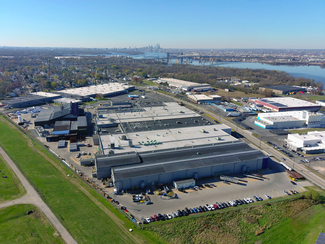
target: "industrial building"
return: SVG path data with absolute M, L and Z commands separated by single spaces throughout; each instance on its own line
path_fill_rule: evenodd
M 177 149 L 173 149 L 156 151 L 149 151 L 139 154 L 109 155 L 109 157 L 96 158 L 97 179 L 109 177 L 111 178 L 117 190 L 130 189 L 144 185 L 149 186 L 161 183 L 172 183 L 172 181 L 192 178 L 197 179 L 227 174 L 232 174 L 241 173 L 243 169 L 255 170 L 265 168 L 267 168 L 267 164 L 268 158 L 263 155 L 260 151 L 250 148 L 246 143 L 237 141 L 236 142 L 205 145 L 193 147 L 185 147 Z M 109 175 L 109 168 L 111 171 Z
M 94 98 L 98 95 L 100 95 L 104 97 L 111 97 L 127 93 L 135 89 L 134 86 L 132 86 L 122 83 L 109 83 L 107 84 L 97 85 L 85 87 L 75 88 L 63 90 L 59 92 L 57 92 L 63 96 L 61 97 L 71 98 L 83 101 L 88 101 Z
M 274 98 L 264 98 L 254 99 L 250 98 L 250 101 L 255 103 L 256 104 L 262 106 L 275 112 L 296 111 L 306 110 L 314 112 L 316 112 L 320 110 L 321 106 L 314 103 L 299 99 L 288 97 L 278 97 Z
M 59 104 L 75 103 L 81 104 L 83 102 L 80 100 L 68 98 L 57 98 L 59 99 L 54 99 L 53 102 Z
M 325 105 L 325 100 L 317 100 L 316 103 L 317 104 L 321 105 L 323 108 Z
M 48 141 L 70 140 L 72 137 L 74 141 L 79 137 L 85 137 L 88 133 L 88 125 L 87 118 L 84 114 L 83 109 L 79 109 L 78 103 L 71 104 L 64 104 L 60 106 L 53 106 L 46 109 L 42 109 L 36 118 L 34 122 L 35 127 L 38 128 L 40 127 L 53 128 L 52 135 L 46 135 L 47 142 Z
M 221 103 L 221 96 L 217 95 L 209 95 L 209 96 L 202 94 L 190 94 L 186 97 L 194 103 L 200 104 L 207 103 Z
M 204 84 L 186 81 L 172 78 L 159 78 L 161 79 L 157 80 L 157 83 L 165 83 L 167 82 L 169 86 L 179 88 L 185 91 L 202 92 L 206 91 L 215 90 L 208 84 Z
M 267 89 L 271 90 L 276 94 L 284 95 L 295 94 L 298 92 L 306 92 L 306 89 L 301 87 L 293 86 L 279 85 L 275 85 L 277 86 L 273 86 L 261 87 L 260 86 L 259 91 L 263 91 Z
M 60 106 L 54 106 L 47 109 L 42 109 L 35 120 L 34 123 L 35 126 L 44 126 L 53 127 L 56 120 L 76 120 L 80 113 L 78 104 L 77 103 L 73 104 L 71 103 L 69 104 L 64 104 Z
M 297 151 L 301 151 L 307 154 L 310 154 L 321 153 L 325 152 L 325 132 L 323 131 L 312 131 L 314 132 L 309 132 L 305 135 L 293 134 L 288 134 L 286 141 L 287 143 L 288 148 L 290 148 Z
M 52 93 L 44 92 L 34 92 L 22 97 L 18 97 L 8 100 L 2 100 L 1 104 L 12 108 L 16 108 L 29 107 L 43 104 L 50 103 L 55 99 L 61 98 L 61 95 Z
M 80 163 L 83 165 L 94 163 L 97 171 L 92 174 L 99 179 L 110 178 L 118 191 L 161 183 L 171 183 L 178 180 L 197 179 L 219 175 L 241 173 L 243 169 L 254 170 L 266 168 L 268 159 L 264 154 L 231 136 L 231 128 L 221 124 L 216 124 L 206 120 L 197 113 L 175 103 L 163 103 L 156 106 L 142 106 L 123 109 L 110 110 L 105 114 L 101 111 L 102 118 L 98 118 L 97 125 L 105 126 L 102 123 L 116 123 L 115 127 L 105 127 L 105 133 L 101 132 L 98 139 L 101 149 L 102 155 L 95 158 L 92 162 L 85 160 Z
M 316 113 L 308 111 L 288 111 L 290 112 L 285 112 L 263 113 L 259 113 L 257 118 L 254 123 L 259 126 L 265 129 L 280 129 L 299 128 L 303 127 L 314 128 L 325 127 L 325 116 L 321 113 Z

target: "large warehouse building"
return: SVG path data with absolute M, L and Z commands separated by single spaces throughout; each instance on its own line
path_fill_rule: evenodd
M 240 173 L 245 169 L 254 170 L 266 168 L 268 159 L 259 151 L 250 147 L 245 143 L 231 136 L 231 128 L 225 125 L 209 122 L 196 113 L 174 103 L 164 103 L 163 106 L 134 108 L 122 111 L 115 111 L 105 115 L 98 122 L 108 121 L 108 116 L 115 123 L 118 128 L 107 128 L 106 133 L 100 134 L 99 139 L 103 155 L 95 158 L 96 175 L 97 179 L 111 178 L 117 190 L 127 190 L 145 185 L 149 186 L 160 183 L 171 183 L 175 180 L 181 180 L 191 178 L 197 179 L 219 175 Z
M 161 78 L 156 82 L 161 83 L 163 83 L 167 82 L 169 86 L 173 87 L 180 88 L 185 91 L 202 92 L 212 90 L 214 89 L 208 84 L 198 83 L 181 80 L 172 78 Z
M 295 150 L 299 150 L 307 154 L 310 154 L 321 153 L 325 152 L 325 132 L 323 131 L 311 131 L 313 132 L 308 132 L 307 135 L 292 134 L 288 134 L 288 136 L 286 140 L 287 142 L 287 146 L 292 149 Z
M 279 85 L 275 85 L 277 86 L 273 86 L 261 87 L 258 89 L 261 91 L 263 91 L 268 89 L 273 91 L 276 94 L 284 95 L 295 94 L 298 92 L 306 92 L 306 89 L 302 87 L 293 86 Z
M 306 111 L 288 111 L 290 112 L 285 112 L 263 113 L 259 113 L 257 119 L 255 120 L 255 124 L 265 129 L 280 129 L 299 128 L 303 127 L 314 128 L 325 127 L 325 116 L 321 113 L 317 113 Z
M 314 112 L 316 112 L 320 110 L 321 106 L 314 103 L 299 99 L 288 97 L 277 97 L 273 98 L 266 98 L 254 99 L 250 99 L 250 101 L 263 106 L 266 108 L 271 110 L 275 112 L 296 111 L 306 110 Z
M 107 84 L 97 85 L 85 87 L 76 88 L 63 90 L 59 92 L 58 93 L 62 95 L 62 97 L 77 99 L 83 101 L 88 101 L 92 98 L 94 98 L 98 95 L 102 95 L 104 97 L 111 97 L 127 93 L 135 89 L 134 86 L 132 86 L 122 83 L 109 83 Z
M 53 93 L 43 92 L 33 92 L 35 93 L 31 93 L 26 96 L 22 97 L 18 97 L 8 100 L 3 100 L 1 103 L 6 106 L 13 108 L 17 108 L 28 107 L 54 102 L 52 101 L 59 98 L 61 98 L 61 95 Z

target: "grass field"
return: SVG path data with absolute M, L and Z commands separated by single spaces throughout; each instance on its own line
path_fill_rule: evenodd
M 75 239 L 79 243 L 160 243 L 158 237 L 151 233 L 137 229 L 129 220 L 115 209 L 100 195 L 83 181 L 75 176 L 69 177 L 67 175 L 71 175 L 71 171 L 38 144 L 30 140 L 27 136 L 22 134 L 15 126 L 11 124 L 2 116 L 0 116 L 0 144 L 33 186 L 61 222 Z M 129 227 L 135 230 L 132 232 L 128 231 Z
M 315 95 L 302 95 L 301 97 L 302 99 L 307 98 L 309 100 L 314 101 L 321 100 L 325 100 L 325 96 Z
M 49 223 L 43 213 L 38 210 L 34 205 L 16 205 L 2 209 L 0 209 L 0 243 L 43 243 L 47 243 L 51 244 L 56 243 L 65 243 L 60 236 L 55 236 L 55 231 Z M 27 215 L 26 213 L 31 210 L 35 210 L 35 212 L 31 214 Z
M 290 198 L 286 200 L 271 201 L 267 204 L 263 203 L 256 206 L 246 207 L 231 211 L 222 211 L 213 214 L 207 213 L 203 216 L 195 216 L 145 227 L 149 230 L 157 233 L 170 243 L 256 243 L 314 243 L 320 231 L 325 229 L 325 209 L 323 204 L 314 205 L 311 200 L 305 199 Z
M 25 189 L 24 188 L 21 184 L 19 180 L 11 169 L 4 160 L 0 154 L 0 171 L 1 169 L 0 176 L 0 203 L 4 201 L 13 199 L 17 198 L 21 196 L 25 193 Z M 8 178 L 3 178 L 3 176 L 5 176 Z
M 264 95 L 251 93 L 245 94 L 245 92 L 238 91 L 226 92 L 225 90 L 219 89 L 216 93 L 217 95 L 227 97 L 235 98 L 252 97 L 264 97 Z

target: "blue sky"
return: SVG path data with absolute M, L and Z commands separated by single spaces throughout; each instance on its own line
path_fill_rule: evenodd
M 140 0 L 40 0 L 0 0 L 0 46 L 60 47 L 97 47 L 102 48 L 125 47 L 141 47 L 158 43 L 164 48 L 276 48 L 325 49 L 325 0 L 209 0 L 198 1 L 186 0 L 163 1 L 155 0 L 148 1 Z

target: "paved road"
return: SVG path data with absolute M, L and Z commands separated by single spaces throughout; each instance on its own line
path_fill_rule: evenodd
M 230 127 L 237 132 L 242 135 L 248 140 L 252 143 L 259 147 L 262 150 L 268 153 L 273 155 L 280 161 L 282 161 L 282 158 L 286 158 L 286 164 L 305 177 L 305 178 L 313 183 L 319 187 L 325 190 L 325 180 L 317 175 L 310 171 L 302 165 L 295 163 L 293 160 L 267 145 L 263 142 L 254 136 L 252 134 L 250 131 L 244 130 L 240 128 L 232 123 L 224 119 L 220 116 L 217 116 L 210 111 L 206 109 L 204 109 L 201 105 L 200 110 L 211 116 L 215 118 L 222 123 Z M 188 102 L 178 99 L 174 97 L 173 99 L 176 101 L 182 102 L 184 104 L 188 105 L 192 107 L 196 106 Z M 160 93 L 161 95 L 171 97 L 171 96 L 164 94 Z
M 38 207 L 46 216 L 50 222 L 59 233 L 65 242 L 69 244 L 75 244 L 77 243 L 71 235 L 59 221 L 50 209 L 40 197 L 32 186 L 27 180 L 14 163 L 0 146 L 0 153 L 17 176 L 26 190 L 26 194 L 20 198 L 16 199 L 12 201 L 8 201 L 0 204 L 0 208 L 11 206 L 17 204 L 32 204 Z

